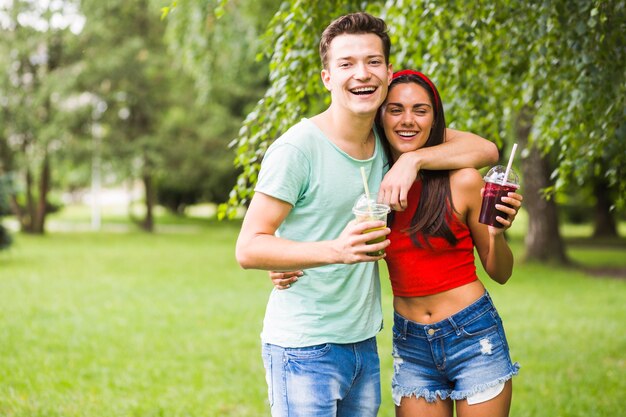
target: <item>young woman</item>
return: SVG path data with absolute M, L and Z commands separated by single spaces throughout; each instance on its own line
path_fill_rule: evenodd
M 512 393 L 511 377 L 517 374 L 519 366 L 512 363 L 502 323 L 488 293 L 476 274 L 474 255 L 475 248 L 487 274 L 498 283 L 505 284 L 512 274 L 513 256 L 502 234 L 510 226 L 521 205 L 522 196 L 512 192 L 502 200 L 513 207 L 498 205 L 498 209 L 507 214 L 507 219 L 497 217 L 503 228 L 487 226 L 478 222 L 481 203 L 481 190 L 484 184 L 480 174 L 473 167 L 447 171 L 422 170 L 409 193 L 407 210 L 392 213 L 390 220 L 391 231 L 385 259 L 389 269 L 394 297 L 394 316 L 393 339 L 394 372 L 392 387 L 397 416 L 451 417 L 455 408 L 458 417 L 508 417 Z M 436 87 L 424 74 L 410 69 L 394 73 L 387 97 L 377 116 L 377 124 L 385 134 L 389 160 L 394 163 L 403 153 L 444 143 L 446 129 L 443 107 Z M 275 287 L 284 289 L 297 280 L 298 272 L 271 274 Z
M 497 208 L 508 214 L 508 219 L 496 219 L 505 227 L 497 228 L 478 223 L 483 181 L 476 169 L 466 168 L 452 171 L 421 171 L 408 196 L 408 209 L 393 215 L 386 258 L 394 295 L 394 314 L 393 341 L 394 373 L 392 387 L 397 416 L 451 417 L 455 404 L 458 417 L 508 416 L 512 392 L 511 377 L 518 373 L 518 364 L 512 364 L 502 323 L 488 293 L 475 273 L 474 247 L 488 276 L 500 284 L 506 283 L 512 273 L 513 256 L 502 234 L 511 224 L 521 204 L 522 196 L 512 192 L 503 201 L 514 208 L 498 204 Z M 395 161 L 404 152 L 435 145 L 444 141 L 445 119 L 440 97 L 435 86 L 424 74 L 409 69 L 394 74 L 387 98 L 380 110 L 378 120 L 386 136 L 390 160 Z

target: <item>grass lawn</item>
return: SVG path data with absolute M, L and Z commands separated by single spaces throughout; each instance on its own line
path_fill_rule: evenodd
M 270 285 L 264 272 L 240 270 L 234 259 L 234 244 L 240 223 L 204 223 L 195 221 L 192 225 L 179 224 L 150 236 L 137 231 L 73 232 L 56 231 L 43 237 L 16 235 L 12 250 L 0 253 L 0 417 L 151 416 L 237 416 L 246 417 L 267 416 L 266 388 L 260 355 L 259 334 Z M 504 320 L 513 359 L 521 364 L 520 375 L 514 379 L 512 417 L 606 416 L 626 415 L 626 280 L 587 275 L 583 272 L 518 262 L 512 280 L 503 287 L 484 279 Z M 395 415 L 389 389 L 392 365 L 390 353 L 391 291 L 383 268 L 385 328 L 379 335 L 383 390 L 382 417 Z M 570 249 L 570 255 L 585 265 L 626 267 L 626 246 L 623 242 L 599 248 L 579 240 Z M 522 253 L 521 236 L 512 232 L 512 247 L 518 255 Z

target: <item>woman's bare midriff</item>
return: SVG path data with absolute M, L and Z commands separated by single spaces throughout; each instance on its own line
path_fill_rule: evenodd
M 396 312 L 405 318 L 418 323 L 425 324 L 432 324 L 447 318 L 467 307 L 480 298 L 484 294 L 485 288 L 479 279 L 463 286 L 429 296 L 413 297 L 394 297 L 394 308 Z

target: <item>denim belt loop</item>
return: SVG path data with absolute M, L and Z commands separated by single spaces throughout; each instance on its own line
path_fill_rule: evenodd
M 460 336 L 461 334 L 461 330 L 457 325 L 451 316 L 447 319 L 451 325 L 454 329 L 457 336 Z
M 408 331 L 408 326 L 409 322 L 407 319 L 403 318 L 402 319 L 402 327 L 401 332 L 402 340 L 406 340 Z
M 484 297 L 488 303 L 489 306 L 495 308 L 492 298 L 487 290 L 485 290 Z

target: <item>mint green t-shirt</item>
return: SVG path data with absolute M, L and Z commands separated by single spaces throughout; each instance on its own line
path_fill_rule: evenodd
M 312 121 L 304 119 L 291 128 L 271 145 L 264 158 L 255 190 L 291 204 L 293 208 L 278 230 L 277 235 L 283 238 L 296 241 L 319 241 L 336 239 L 353 217 L 351 209 L 358 197 L 364 193 L 360 167 L 365 167 L 369 189 L 376 193 L 382 180 L 385 159 L 380 140 L 377 134 L 374 156 L 366 160 L 354 159 L 333 144 Z M 261 338 L 263 342 L 286 347 L 301 347 L 327 343 L 354 343 L 373 337 L 382 327 L 382 316 L 380 282 L 377 261 L 350 265 L 334 264 L 304 270 L 304 275 L 287 290 L 272 290 L 267 306 Z

